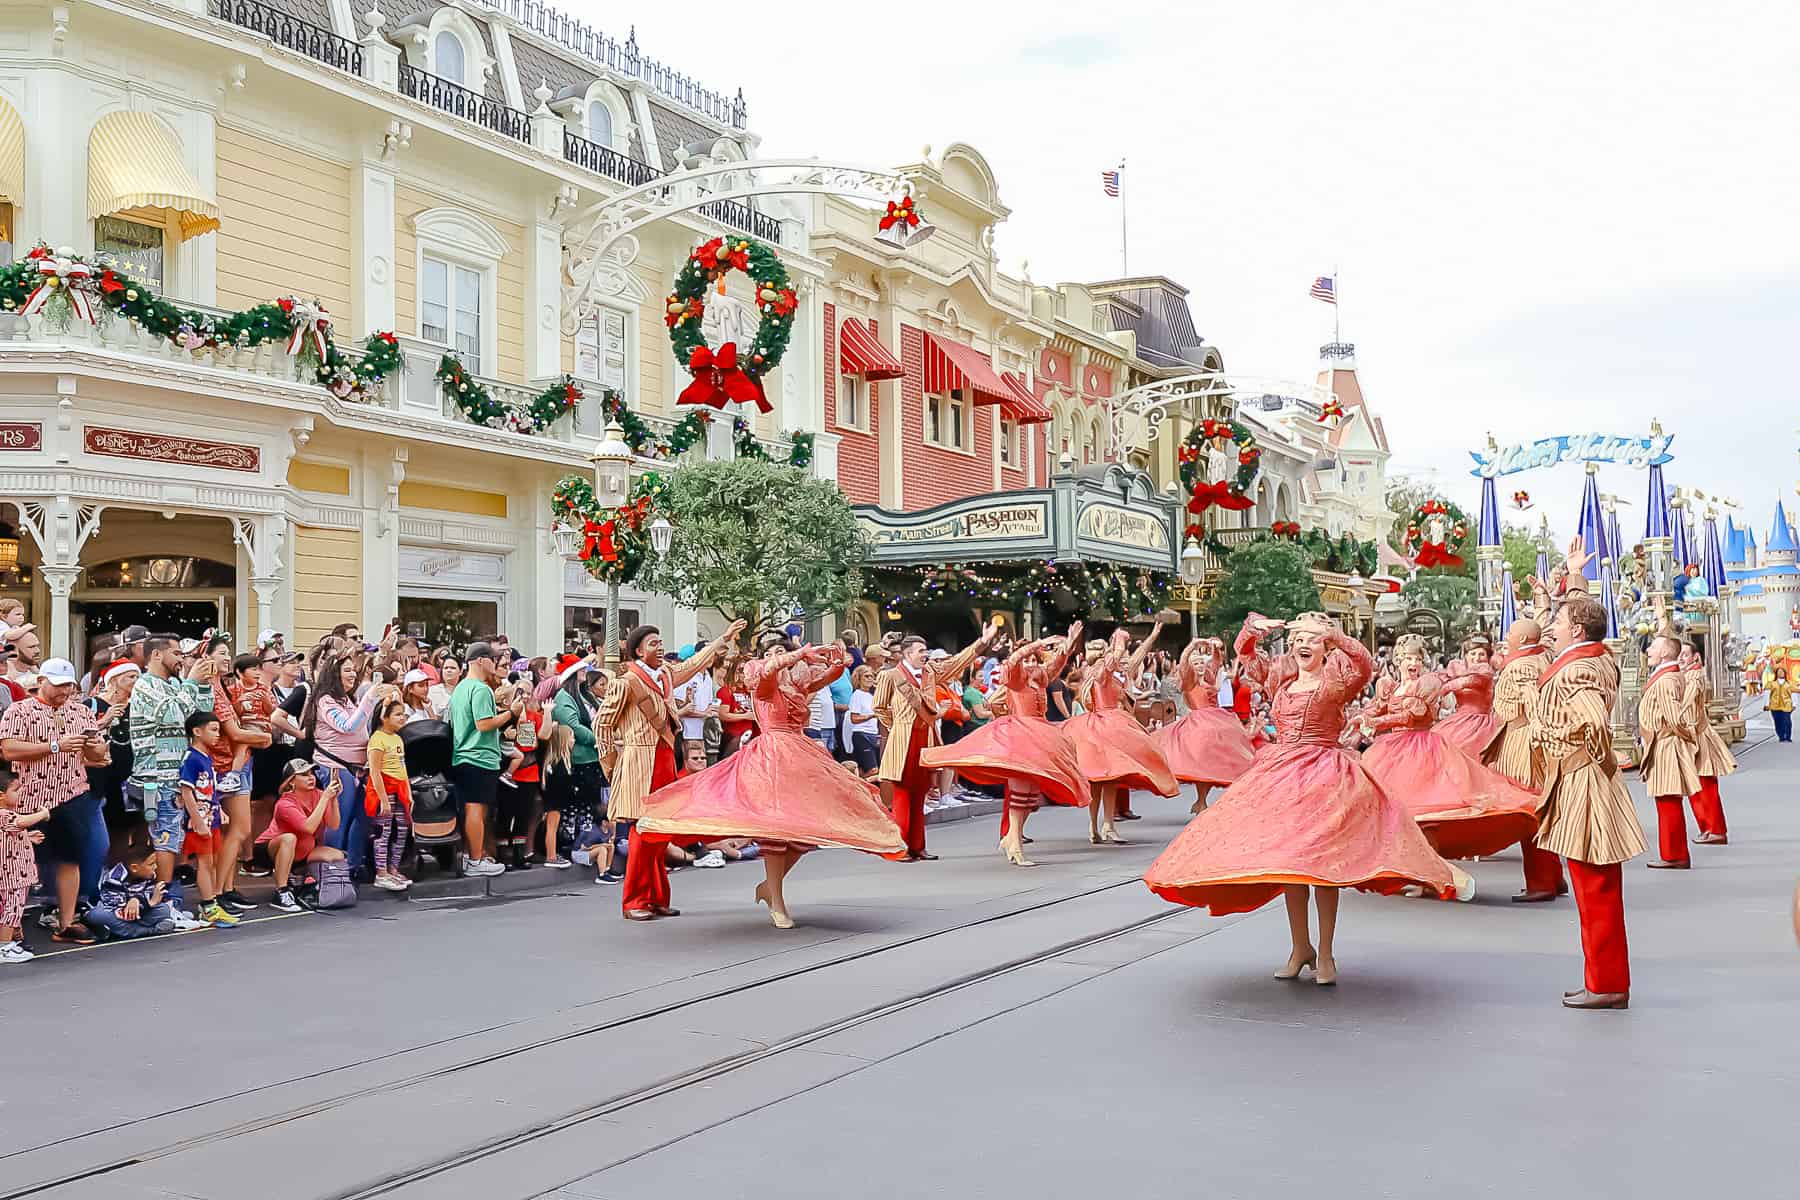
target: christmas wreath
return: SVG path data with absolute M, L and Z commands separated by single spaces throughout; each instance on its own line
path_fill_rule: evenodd
M 1461 567 L 1465 561 L 1458 552 L 1466 547 L 1470 531 L 1466 515 L 1453 503 L 1434 498 L 1424 501 L 1415 508 L 1405 532 L 1406 549 L 1419 568 L 1444 567 Z
M 779 363 L 787 347 L 798 302 L 787 273 L 775 251 L 759 241 L 735 238 L 714 238 L 694 250 L 679 273 L 667 302 L 666 320 L 674 350 L 695 378 L 679 397 L 679 404 L 702 404 L 721 409 L 731 402 L 755 403 L 762 412 L 772 411 L 760 381 Z M 742 270 L 752 279 L 761 319 L 748 349 L 727 341 L 715 350 L 707 345 L 700 327 L 705 313 L 704 296 L 711 285 L 724 292 L 724 277 L 732 270 Z
M 660 476 L 653 472 L 637 477 L 626 504 L 615 509 L 599 508 L 590 481 L 574 474 L 559 481 L 552 493 L 552 509 L 556 517 L 582 530 L 584 540 L 578 557 L 591 576 L 604 582 L 626 583 L 635 578 L 651 550 L 647 529 L 655 502 L 666 486 Z
M 1248 492 L 1259 471 L 1260 450 L 1250 429 L 1237 421 L 1205 418 L 1189 432 L 1178 451 L 1179 472 L 1182 483 L 1189 491 L 1187 510 L 1193 516 L 1186 529 L 1186 536 L 1200 537 L 1201 525 L 1197 517 L 1213 506 L 1232 511 L 1244 511 L 1254 506 Z M 1229 479 L 1208 481 L 1201 477 L 1208 443 L 1216 444 L 1220 449 L 1235 448 L 1237 463 L 1235 474 Z

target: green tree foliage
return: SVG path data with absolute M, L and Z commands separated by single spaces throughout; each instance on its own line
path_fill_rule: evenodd
M 766 622 L 782 618 L 796 603 L 811 613 L 841 611 L 861 590 L 860 568 L 868 557 L 868 544 L 841 492 L 831 481 L 816 479 L 793 467 L 753 457 L 691 465 L 672 474 L 657 507 L 676 526 L 669 553 L 660 561 L 650 560 L 643 585 L 669 594 L 685 607 L 718 609 L 727 619 L 744 619 L 754 632 Z
M 1511 568 L 1515 582 L 1523 594 L 1526 590 L 1525 580 L 1536 573 L 1538 544 L 1534 534 L 1520 527 L 1508 526 L 1502 530 L 1504 560 Z
M 1475 630 L 1478 623 L 1478 601 L 1476 580 L 1467 574 L 1450 574 L 1435 573 L 1420 575 L 1403 586 L 1401 594 L 1411 608 L 1425 608 L 1437 611 L 1445 620 L 1451 646 Z
M 1283 541 L 1252 541 L 1233 550 L 1225 562 L 1225 573 L 1203 611 L 1202 624 L 1205 631 L 1224 638 L 1234 637 L 1248 613 L 1257 612 L 1270 618 L 1291 619 L 1302 612 L 1319 610 L 1323 605 L 1311 572 L 1311 555 L 1298 545 Z

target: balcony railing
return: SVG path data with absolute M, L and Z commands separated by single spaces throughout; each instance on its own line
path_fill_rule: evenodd
M 216 18 L 265 36 L 278 45 L 359 77 L 363 72 L 363 52 L 361 46 L 326 29 L 309 23 L 255 0 L 210 0 L 211 12 Z
M 781 238 L 781 223 L 779 219 L 755 211 L 749 205 L 734 201 L 716 201 L 700 206 L 699 213 L 722 224 L 774 245 L 779 245 Z
M 636 187 L 651 182 L 662 174 L 656 168 L 565 130 L 563 147 L 565 160 L 588 170 L 615 180 L 629 187 Z
M 525 113 L 401 61 L 398 70 L 399 89 L 403 95 L 522 142 L 530 142 L 530 121 Z

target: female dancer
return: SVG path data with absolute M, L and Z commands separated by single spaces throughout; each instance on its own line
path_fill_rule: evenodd
M 1087 710 L 1063 724 L 1063 732 L 1074 741 L 1081 773 L 1091 786 L 1090 843 L 1127 844 L 1117 834 L 1115 826 L 1119 793 L 1140 787 L 1168 797 L 1179 794 L 1179 786 L 1160 748 L 1129 711 L 1122 708 L 1130 679 L 1134 678 L 1160 631 L 1159 623 L 1127 659 L 1130 635 L 1123 627 L 1116 631 L 1102 656 L 1085 671 L 1080 699 Z
M 1048 682 L 1058 678 L 1070 654 L 1080 645 L 1081 624 L 1077 622 L 1065 638 L 1046 638 L 1018 646 L 1002 665 L 1001 679 L 1006 689 L 1007 712 L 954 744 L 930 748 L 921 754 L 920 763 L 927 768 L 950 768 L 975 782 L 1002 785 L 1007 790 L 1000 847 L 1010 864 L 1025 867 L 1037 865 L 1023 854 L 1025 819 L 1045 801 L 1071 806 L 1089 805 L 1088 785 L 1082 775 L 1073 742 L 1045 718 Z
M 1440 678 L 1424 670 L 1425 644 L 1419 635 L 1404 635 L 1395 646 L 1400 681 L 1362 715 L 1364 732 L 1381 734 L 1363 756 L 1364 766 L 1388 793 L 1399 799 L 1416 820 L 1435 850 L 1446 858 L 1467 858 L 1496 853 L 1536 830 L 1538 795 L 1481 764 L 1434 729 L 1442 691 Z M 1473 899 L 1474 879 L 1457 869 L 1458 899 Z
M 1218 706 L 1218 678 L 1224 659 L 1224 645 L 1217 639 L 1195 639 L 1185 648 L 1177 668 L 1179 685 L 1189 710 L 1186 716 L 1156 732 L 1156 739 L 1178 781 L 1196 784 L 1198 795 L 1191 811 L 1197 814 L 1206 806 L 1206 796 L 1212 787 L 1231 784 L 1250 766 L 1256 750 L 1236 715 Z
M 877 854 L 896 854 L 905 849 L 898 826 L 879 803 L 876 789 L 840 768 L 818 742 L 804 736 L 810 712 L 810 696 L 840 675 L 849 661 L 842 646 L 793 648 L 784 634 L 771 630 L 759 639 L 761 657 L 744 665 L 741 678 L 753 696 L 760 733 L 742 749 L 714 765 L 649 794 L 638 827 L 645 832 L 694 840 L 752 837 L 760 844 L 766 879 L 755 891 L 755 900 L 768 906 L 773 924 L 780 929 L 794 928 L 783 894 L 784 877 L 802 854 L 819 846 L 849 847 Z
M 1357 755 L 1339 748 L 1345 706 L 1365 688 L 1375 671 L 1371 653 L 1322 613 L 1309 613 L 1288 624 L 1290 652 L 1272 661 L 1257 652 L 1257 641 L 1283 628 L 1283 623 L 1252 613 L 1236 641 L 1242 671 L 1271 696 L 1278 739 L 1165 849 L 1144 875 L 1150 890 L 1168 900 L 1225 915 L 1253 910 L 1284 893 L 1292 942 L 1291 956 L 1275 978 L 1291 981 L 1310 966 L 1320 986 L 1337 982 L 1333 946 L 1340 888 L 1389 893 L 1417 884 L 1445 894 L 1454 886 L 1449 866 L 1434 852 L 1397 798 L 1389 797 L 1362 767 Z M 1319 914 L 1319 941 L 1313 945 L 1306 908 L 1309 886 Z
M 1437 729 L 1440 735 L 1475 758 L 1482 759 L 1501 730 L 1501 722 L 1493 713 L 1496 674 L 1491 662 L 1491 644 L 1485 636 L 1476 633 L 1463 642 L 1460 670 L 1454 663 L 1444 679 L 1444 690 L 1455 697 L 1456 708 L 1453 714 L 1438 723 Z

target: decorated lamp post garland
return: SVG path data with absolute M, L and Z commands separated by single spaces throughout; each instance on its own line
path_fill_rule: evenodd
M 1405 532 L 1405 544 L 1416 565 L 1422 569 L 1437 567 L 1460 567 L 1465 563 L 1459 552 L 1465 548 L 1470 535 L 1470 526 L 1464 513 L 1453 503 L 1434 498 L 1423 502 L 1415 508 Z
M 617 508 L 601 508 L 596 501 L 591 481 L 579 475 L 566 476 L 556 485 L 551 497 L 553 514 L 582 531 L 583 539 L 578 558 L 592 577 L 603 582 L 623 584 L 634 580 L 650 552 L 648 525 L 657 500 L 667 485 L 661 476 L 651 471 L 634 480 L 627 503 Z
M 762 413 L 771 411 L 761 380 L 781 361 L 789 341 L 798 300 L 782 262 L 771 247 L 749 238 L 712 238 L 690 253 L 667 300 L 665 320 L 675 352 L 694 376 L 694 381 L 679 395 L 678 404 L 699 404 L 722 409 L 728 403 L 754 403 Z M 761 318 L 750 346 L 740 347 L 727 341 L 716 349 L 708 346 L 701 331 L 707 290 L 715 285 L 722 295 L 725 277 L 732 270 L 743 271 L 751 278 Z
M 1254 506 L 1248 493 L 1259 471 L 1260 449 L 1251 430 L 1237 421 L 1205 418 L 1188 433 L 1177 453 L 1181 482 L 1189 491 L 1187 510 L 1191 514 L 1185 530 L 1185 537 L 1200 537 L 1204 531 L 1200 517 L 1210 507 L 1216 506 L 1229 511 L 1244 511 Z M 1235 450 L 1236 467 L 1232 478 L 1209 482 L 1203 475 L 1206 450 L 1209 445 Z

